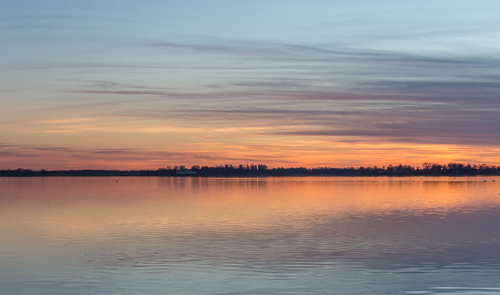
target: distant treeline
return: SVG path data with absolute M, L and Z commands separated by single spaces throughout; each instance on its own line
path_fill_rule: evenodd
M 476 165 L 456 163 L 450 163 L 446 165 L 442 165 L 434 163 L 424 163 L 422 166 L 416 167 L 400 164 L 395 166 L 391 165 L 386 166 L 333 168 L 329 167 L 309 168 L 269 168 L 263 164 L 237 165 L 239 166 L 229 165 L 203 166 L 196 165 L 189 168 L 182 166 L 169 166 L 155 170 L 60 170 L 54 171 L 23 169 L 21 168 L 13 170 L 0 170 L 0 176 L 117 176 L 191 176 L 214 177 L 237 176 L 463 176 L 486 175 L 500 175 L 500 166 L 490 166 L 486 164 Z

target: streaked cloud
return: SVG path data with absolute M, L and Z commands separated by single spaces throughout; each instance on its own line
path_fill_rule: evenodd
M 98 118 L 68 118 L 66 119 L 56 119 L 42 120 L 38 123 L 47 124 L 59 124 L 72 123 L 76 123 L 92 121 L 99 120 Z

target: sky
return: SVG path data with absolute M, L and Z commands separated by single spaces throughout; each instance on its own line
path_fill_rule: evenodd
M 447 163 L 452 162 L 500 165 L 500 1 L 436 1 L 298 1 L 294 0 L 256 1 L 106 1 L 0 0 L 0 169 L 155 169 L 168 166 L 264 163 L 271 167 L 335 167 L 404 164 L 418 166 L 425 162 Z

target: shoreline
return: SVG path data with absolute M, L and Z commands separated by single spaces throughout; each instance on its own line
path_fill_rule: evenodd
M 362 175 L 358 174 L 354 175 L 350 174 L 324 175 L 317 174 L 317 175 L 282 174 L 254 175 L 173 175 L 131 174 L 85 174 L 71 173 L 69 174 L 44 174 L 46 175 L 32 174 L 28 175 L 24 174 L 0 174 L 0 177 L 5 178 L 28 178 L 32 177 L 53 178 L 87 177 L 142 177 L 183 178 L 246 178 L 289 177 L 341 177 L 364 178 L 372 177 L 383 178 L 401 178 L 432 177 L 483 177 L 500 176 L 500 174 L 450 174 L 446 175 L 440 174 L 424 174 L 420 175 L 410 174 L 406 175 L 404 174 L 382 175 Z
M 195 165 L 189 169 L 185 166 L 177 166 L 157 169 L 133 170 L 80 169 L 70 170 L 37 170 L 20 168 L 16 169 L 0 169 L 0 177 L 69 177 L 73 176 L 80 177 L 117 177 L 121 176 L 128 177 L 284 177 L 288 176 L 305 177 L 311 176 L 316 177 L 419 177 L 430 176 L 435 177 L 439 176 L 454 177 L 479 176 L 500 176 L 500 166 L 490 166 L 486 164 L 478 165 L 451 163 L 444 165 L 424 163 L 422 167 L 415 167 L 401 164 L 397 166 L 390 165 L 381 167 L 353 167 L 335 168 L 329 167 L 309 168 L 299 167 L 285 168 L 281 167 L 275 168 L 268 168 L 265 164 L 253 165 L 221 165 L 212 167 Z

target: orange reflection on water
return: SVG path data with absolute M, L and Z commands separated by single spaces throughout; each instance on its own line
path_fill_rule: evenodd
M 2 195 L 1 203 L 2 231 L 18 235 L 32 234 L 39 237 L 74 236 L 88 237 L 105 236 L 117 231 L 129 229 L 144 231 L 167 228 L 173 231 L 216 230 L 246 230 L 261 229 L 291 220 L 295 223 L 317 217 L 340 218 L 351 216 L 383 215 L 405 212 L 410 215 L 435 214 L 446 214 L 453 211 L 472 210 L 500 205 L 500 178 L 494 183 L 491 178 L 486 182 L 481 178 L 349 178 L 306 177 L 244 178 L 132 178 L 20 178 L 4 179 L 0 184 Z

